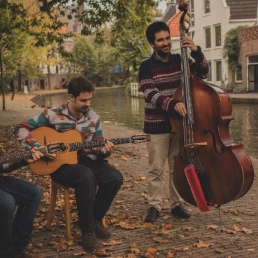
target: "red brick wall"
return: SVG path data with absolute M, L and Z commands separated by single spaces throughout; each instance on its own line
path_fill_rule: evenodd
M 237 31 L 238 37 L 238 39 L 242 42 L 254 40 L 257 40 L 258 38 L 258 26 L 254 26 L 256 27 L 250 27 L 242 29 L 240 29 Z
M 250 27 L 242 29 L 240 29 L 237 31 L 239 42 L 240 40 L 241 44 L 239 55 L 239 60 L 238 58 L 239 64 L 243 65 L 242 66 L 242 80 L 243 84 L 242 85 L 243 89 L 247 89 L 248 85 L 248 57 L 254 55 L 258 55 L 258 26 L 253 26 L 255 27 Z

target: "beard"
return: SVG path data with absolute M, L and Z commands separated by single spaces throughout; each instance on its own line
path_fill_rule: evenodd
M 163 58 L 165 58 L 169 56 L 170 52 L 170 48 L 169 46 L 169 51 L 163 51 L 163 49 L 161 48 L 155 49 L 157 48 L 154 49 L 157 55 Z

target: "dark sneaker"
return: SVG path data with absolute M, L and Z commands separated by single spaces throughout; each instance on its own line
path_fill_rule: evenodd
M 159 211 L 154 207 L 150 207 L 150 208 L 147 215 L 145 219 L 145 222 L 154 222 L 159 216 Z
M 111 236 L 111 234 L 108 229 L 103 226 L 102 222 L 96 222 L 96 226 L 94 231 L 97 238 L 104 239 L 109 239 Z
M 180 204 L 171 210 L 171 214 L 175 217 L 180 218 L 188 218 L 192 215 L 191 214 L 180 202 Z
M 84 235 L 83 233 L 82 240 L 82 245 L 85 251 L 90 251 L 90 252 L 94 250 L 100 249 L 102 246 L 101 242 L 97 239 L 94 233 L 85 233 Z

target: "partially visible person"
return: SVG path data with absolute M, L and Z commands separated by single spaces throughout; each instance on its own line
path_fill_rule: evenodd
M 63 185 L 74 188 L 78 212 L 79 225 L 82 233 L 82 245 L 85 250 L 91 251 L 101 248 L 102 244 L 99 239 L 108 239 L 111 235 L 108 229 L 102 224 L 102 220 L 111 205 L 123 182 L 123 177 L 119 170 L 109 164 L 106 158 L 110 156 L 115 144 L 107 140 L 105 146 L 91 149 L 86 149 L 78 152 L 78 164 L 64 164 L 51 175 L 53 180 Z M 77 76 L 72 78 L 68 85 L 68 94 L 69 100 L 58 107 L 45 109 L 44 112 L 35 117 L 31 118 L 15 127 L 14 132 L 18 140 L 25 148 L 29 149 L 35 146 L 39 147 L 41 145 L 32 136 L 30 132 L 34 129 L 43 126 L 51 127 L 60 133 L 74 129 L 80 132 L 83 141 L 104 140 L 103 136 L 100 119 L 98 112 L 91 107 L 91 100 L 93 96 L 94 86 L 83 76 Z M 54 158 L 54 154 L 46 156 Z
M 37 160 L 44 155 L 35 149 L 32 152 L 32 158 L 26 161 L 24 160 L 18 163 L 12 164 L 7 163 L 7 164 L 0 165 L 0 258 L 33 258 L 44 257 L 43 255 L 39 255 L 28 252 L 27 248 L 30 241 L 33 228 L 33 224 L 41 199 L 41 190 L 34 184 L 18 178 L 8 175 L 8 173 Z
M 178 136 L 172 132 L 169 115 L 176 111 L 183 117 L 187 111 L 185 106 L 181 100 L 173 98 L 173 95 L 179 87 L 181 83 L 181 54 L 171 54 L 171 41 L 170 30 L 167 24 L 161 21 L 157 21 L 149 25 L 146 31 L 146 36 L 149 43 L 153 49 L 153 53 L 150 58 L 142 62 L 139 69 L 139 78 L 140 86 L 145 98 L 145 109 L 144 132 L 151 135 L 151 141 L 147 143 L 147 147 L 149 155 L 149 162 L 150 168 L 148 172 L 148 190 L 149 210 L 144 222 L 153 222 L 157 219 L 162 208 L 162 185 L 163 173 L 166 160 L 168 160 L 169 170 L 169 183 L 171 214 L 179 218 L 189 218 L 191 214 L 183 205 L 182 201 L 175 188 L 173 181 L 174 156 L 178 153 Z M 188 47 L 191 51 L 191 57 L 195 60 L 189 59 L 190 72 L 201 78 L 205 78 L 209 70 L 209 65 L 202 52 L 200 46 L 196 46 L 190 38 L 181 37 L 181 47 Z

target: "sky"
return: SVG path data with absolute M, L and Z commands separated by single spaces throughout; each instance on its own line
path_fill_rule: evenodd
M 158 6 L 158 9 L 162 11 L 162 13 L 164 13 L 166 9 L 167 5 L 166 7 L 166 1 L 164 0 L 160 2 Z

